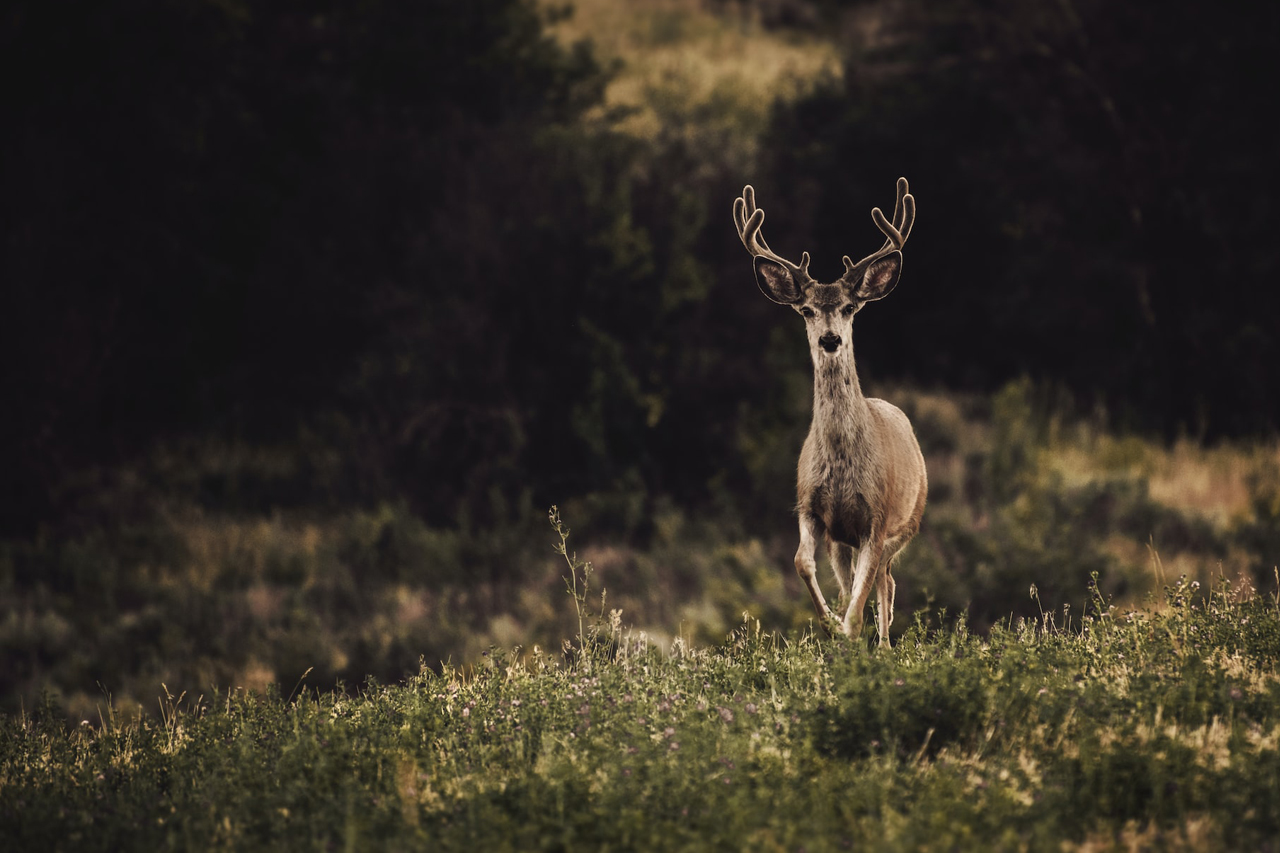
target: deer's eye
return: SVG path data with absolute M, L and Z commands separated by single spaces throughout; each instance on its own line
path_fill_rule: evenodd
M 841 313 L 845 316 L 851 316 L 855 311 L 855 306 L 851 304 L 847 304 L 841 309 Z
M 815 312 L 810 308 L 806 306 L 800 309 L 802 316 L 807 319 L 811 319 L 815 316 Z

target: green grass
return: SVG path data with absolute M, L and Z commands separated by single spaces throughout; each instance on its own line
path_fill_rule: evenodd
M 1260 849 L 1280 834 L 1280 678 L 1280 610 L 1272 596 L 1234 595 L 1226 586 L 1206 597 L 1193 581 L 1169 587 L 1161 608 L 1123 613 L 1097 599 L 1087 616 L 1052 614 L 975 636 L 961 623 L 930 627 L 918 619 L 892 650 L 873 652 L 802 631 L 785 638 L 748 619 L 718 648 L 693 648 L 678 640 L 667 654 L 608 621 L 590 628 L 568 656 L 494 651 L 473 669 L 427 670 L 395 687 L 369 682 L 355 692 L 245 692 L 162 699 L 159 716 L 121 722 L 111 715 L 67 729 L 61 709 L 48 706 L 0 722 L 0 831 L 11 849 L 477 849 L 900 850 L 1113 848 Z

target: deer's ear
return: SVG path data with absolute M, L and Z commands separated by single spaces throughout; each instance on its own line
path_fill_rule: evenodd
M 760 290 L 770 299 L 778 304 L 791 305 L 803 299 L 803 290 L 789 269 L 778 263 L 758 255 L 754 262 L 755 276 Z
M 857 298 L 866 301 L 878 300 L 888 295 L 895 287 L 899 279 L 902 267 L 902 256 L 900 252 L 895 251 L 869 265 L 864 271 L 861 281 L 854 292 Z

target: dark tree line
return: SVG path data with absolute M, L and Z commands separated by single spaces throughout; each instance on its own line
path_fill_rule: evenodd
M 204 0 L 125 0 L 70 10 L 20 0 L 0 16 L 0 60 L 7 112 L 0 139 L 3 221 L 0 456 L 0 528 L 15 534 L 75 513 L 77 474 L 144 458 L 156 444 L 198 435 L 294 448 L 292 474 L 251 483 L 197 483 L 197 497 L 228 509 L 333 505 L 403 496 L 434 523 L 482 522 L 516 499 L 550 503 L 574 494 L 667 495 L 687 504 L 730 498 L 750 511 L 759 483 L 743 434 L 791 434 L 806 418 L 794 392 L 808 368 L 800 336 L 773 336 L 787 321 L 757 294 L 729 218 L 730 201 L 748 179 L 758 187 L 775 248 L 811 250 L 818 275 L 836 276 L 840 254 L 864 255 L 878 243 L 868 208 L 892 203 L 893 179 L 907 174 L 921 206 L 902 288 L 859 319 L 859 358 L 873 377 L 987 390 L 1022 372 L 1065 387 L 1142 428 L 1216 436 L 1270 431 L 1277 424 L 1277 132 L 1267 118 L 1277 12 L 1264 5 L 1137 7 L 1111 3 L 912 3 L 888 5 L 882 38 L 868 43 L 855 23 L 873 4 L 813 4 L 813 18 L 848 26 L 845 80 L 774 114 L 761 175 L 741 176 L 699 161 L 677 141 L 641 143 L 616 133 L 599 107 L 608 74 L 587 47 L 564 49 L 545 34 L 544 13 L 525 0 L 221 3 Z
M 772 130 L 777 204 L 808 215 L 791 223 L 793 240 L 824 247 L 817 257 L 838 257 L 870 202 L 884 205 L 896 171 L 912 178 L 922 218 L 907 253 L 907 286 L 894 295 L 895 309 L 862 324 L 867 350 L 884 353 L 877 370 L 943 384 L 984 386 L 1021 372 L 1068 387 L 1086 408 L 1099 401 L 1130 427 L 1211 438 L 1273 431 L 1280 422 L 1276 231 L 1280 221 L 1280 129 L 1268 118 L 1280 14 L 1270 6 L 1242 3 L 1117 4 L 1087 0 L 1033 3 L 956 1 L 888 6 L 877 38 L 860 37 L 850 25 L 844 81 L 780 114 Z M 857 21 L 871 4 L 821 3 L 838 20 Z
M 515 383 L 501 373 L 509 369 L 553 370 L 546 352 L 515 359 L 530 304 L 557 272 L 576 286 L 609 250 L 569 252 L 600 227 L 582 188 L 557 184 L 572 159 L 572 123 L 598 98 L 605 78 L 587 50 L 564 51 L 543 32 L 543 18 L 530 3 L 494 0 L 480 2 L 228 4 L 137 0 L 68 11 L 30 2 L 6 12 L 4 52 L 11 116 L 4 132 L 6 398 L 10 402 L 0 443 L 9 480 L 5 518 L 59 511 L 55 485 L 77 467 L 128 460 L 162 437 L 206 431 L 256 441 L 292 440 L 308 422 L 329 442 L 362 459 L 346 468 L 336 498 L 360 498 L 398 484 L 379 480 L 417 451 L 445 466 L 433 475 L 450 483 L 465 474 L 455 465 L 500 464 L 522 413 L 508 412 Z

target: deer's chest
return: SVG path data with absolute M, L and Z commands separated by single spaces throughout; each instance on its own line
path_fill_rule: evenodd
M 879 492 L 877 475 L 880 469 L 865 453 L 865 442 L 860 434 L 841 431 L 826 432 L 813 429 L 806 441 L 799 465 L 798 494 L 800 511 L 817 518 L 825 528 L 829 539 L 858 548 L 870 537 L 875 524 L 874 497 Z
M 830 539 L 857 548 L 870 537 L 874 521 L 873 511 L 865 491 L 855 477 L 842 477 L 837 475 L 828 477 L 814 488 L 810 496 L 809 505 L 813 514 L 820 519 Z

